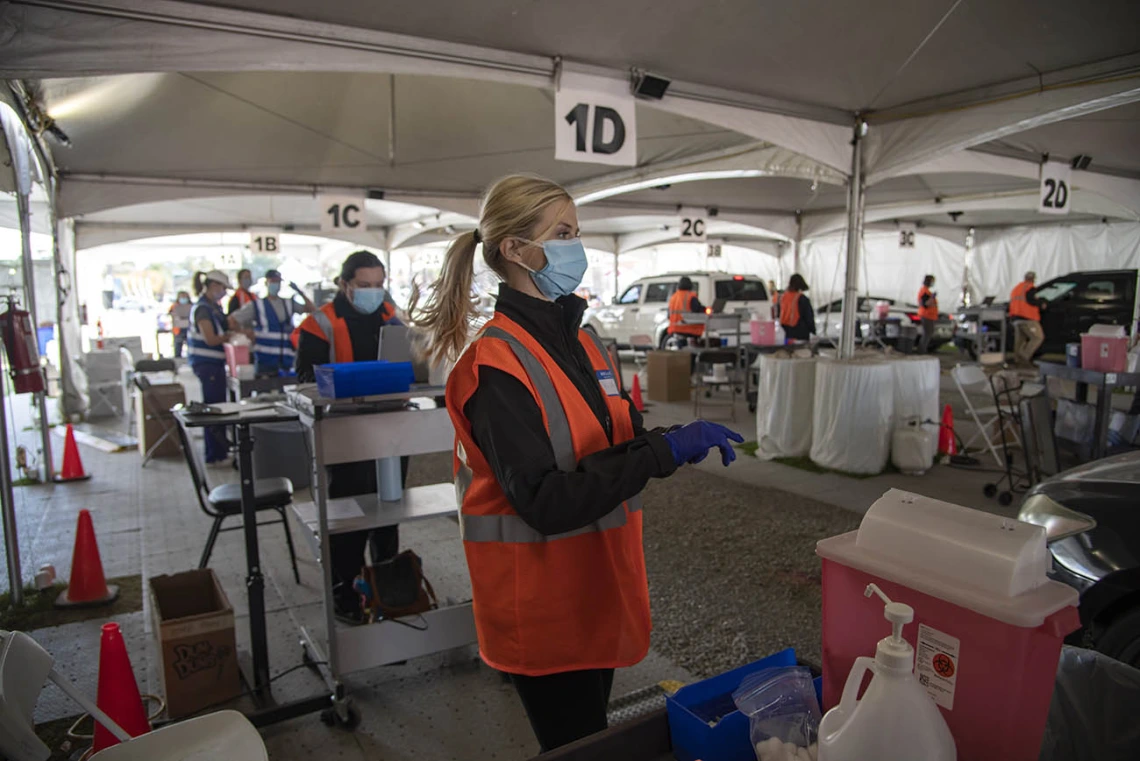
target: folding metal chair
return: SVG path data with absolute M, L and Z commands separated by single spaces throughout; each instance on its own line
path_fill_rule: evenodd
M 200 507 L 213 521 L 199 564 L 200 569 L 207 567 L 218 535 L 223 531 L 242 529 L 241 483 L 224 484 L 210 489 L 204 470 L 191 444 L 187 430 L 179 421 L 174 427 L 178 434 L 193 483 Z M 296 583 L 301 584 L 296 559 L 295 550 L 285 510 L 292 503 L 293 485 L 287 477 L 254 479 L 255 507 L 257 512 L 272 510 L 278 514 L 278 519 L 258 523 L 258 527 L 279 523 L 283 525 Z M 236 517 L 239 521 L 238 525 L 222 527 L 226 519 Z
M 159 409 L 155 404 L 153 398 L 146 393 L 152 384 L 144 374 L 136 374 L 131 380 L 137 390 L 143 402 L 143 411 L 144 419 L 153 419 L 162 427 L 162 433 L 158 438 L 147 450 L 144 454 L 141 466 L 145 468 L 146 466 L 166 440 L 175 434 L 176 426 L 174 417 L 166 410 Z
M 977 408 L 970 399 L 970 394 L 986 395 L 993 399 L 993 388 L 988 377 L 982 368 L 976 365 L 959 364 L 952 370 L 951 375 L 963 401 L 977 429 L 973 435 L 963 445 L 966 450 L 976 441 L 981 438 L 993 456 L 998 466 L 1004 468 L 1006 464 L 1005 460 L 999 453 L 997 436 L 991 436 L 988 432 L 992 425 L 1002 426 L 1002 421 L 996 404 Z M 1013 409 L 1006 409 L 1006 415 L 1013 413 Z

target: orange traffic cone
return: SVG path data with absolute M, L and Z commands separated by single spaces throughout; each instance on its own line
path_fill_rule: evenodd
M 137 737 L 151 730 L 119 625 L 113 622 L 104 624 L 102 628 L 96 705 L 132 737 Z M 95 753 L 121 742 L 108 730 L 96 721 L 93 749 Z
M 639 373 L 634 373 L 630 396 L 636 410 L 641 413 L 645 412 L 645 407 L 640 386 Z
M 106 583 L 90 512 L 84 509 L 79 512 L 69 585 L 57 598 L 54 604 L 59 607 L 96 606 L 111 602 L 118 598 L 119 588 Z
M 59 483 L 73 481 L 90 479 L 90 474 L 85 473 L 79 453 L 72 426 L 68 424 L 66 430 L 64 453 L 61 472 L 55 475 L 53 480 Z
M 939 453 L 945 455 L 956 455 L 957 452 L 952 409 L 950 404 L 946 404 L 943 411 L 942 420 L 939 432 L 938 447 Z

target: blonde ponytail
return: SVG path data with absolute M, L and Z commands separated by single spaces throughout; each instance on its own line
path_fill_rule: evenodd
M 414 283 L 408 311 L 413 325 L 419 329 L 417 352 L 433 364 L 446 364 L 456 360 L 467 344 L 471 324 L 478 317 L 473 289 L 475 248 L 482 242 L 485 263 L 504 280 L 507 275 L 506 263 L 499 250 L 500 243 L 510 237 L 533 239 L 544 212 L 554 203 L 572 204 L 573 200 L 564 188 L 548 180 L 528 175 L 512 175 L 498 181 L 488 191 L 483 202 L 481 219 L 475 231 L 463 233 L 454 240 L 446 253 L 441 274 L 434 284 L 432 293 L 423 306 L 418 306 L 421 294 L 418 284 Z
M 454 240 L 446 253 L 441 274 L 434 284 L 432 293 L 423 307 L 418 307 L 421 294 L 418 282 L 413 282 L 408 312 L 414 325 L 421 330 L 421 339 L 417 343 L 418 353 L 434 365 L 452 362 L 461 353 L 468 339 L 468 327 L 477 314 L 472 289 L 474 274 L 474 257 L 477 245 L 476 235 L 474 231 L 464 233 Z

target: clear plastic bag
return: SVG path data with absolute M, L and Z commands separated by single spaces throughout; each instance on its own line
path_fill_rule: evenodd
M 807 668 L 796 666 L 765 669 L 748 676 L 733 694 L 733 700 L 739 710 L 749 718 L 751 743 L 760 761 L 782 761 L 786 759 L 815 759 L 816 742 L 821 715 L 811 673 Z

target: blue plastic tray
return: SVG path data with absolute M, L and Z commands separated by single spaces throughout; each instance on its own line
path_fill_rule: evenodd
M 391 362 L 380 360 L 348 363 L 334 363 L 316 366 L 314 371 L 317 387 L 321 397 L 337 399 L 407 392 L 415 378 L 411 362 Z
M 751 745 L 748 718 L 737 710 L 731 696 L 749 674 L 766 668 L 792 666 L 796 665 L 795 650 L 790 648 L 750 664 L 711 678 L 686 686 L 667 698 L 667 709 L 674 756 L 679 761 L 755 761 L 756 755 Z

